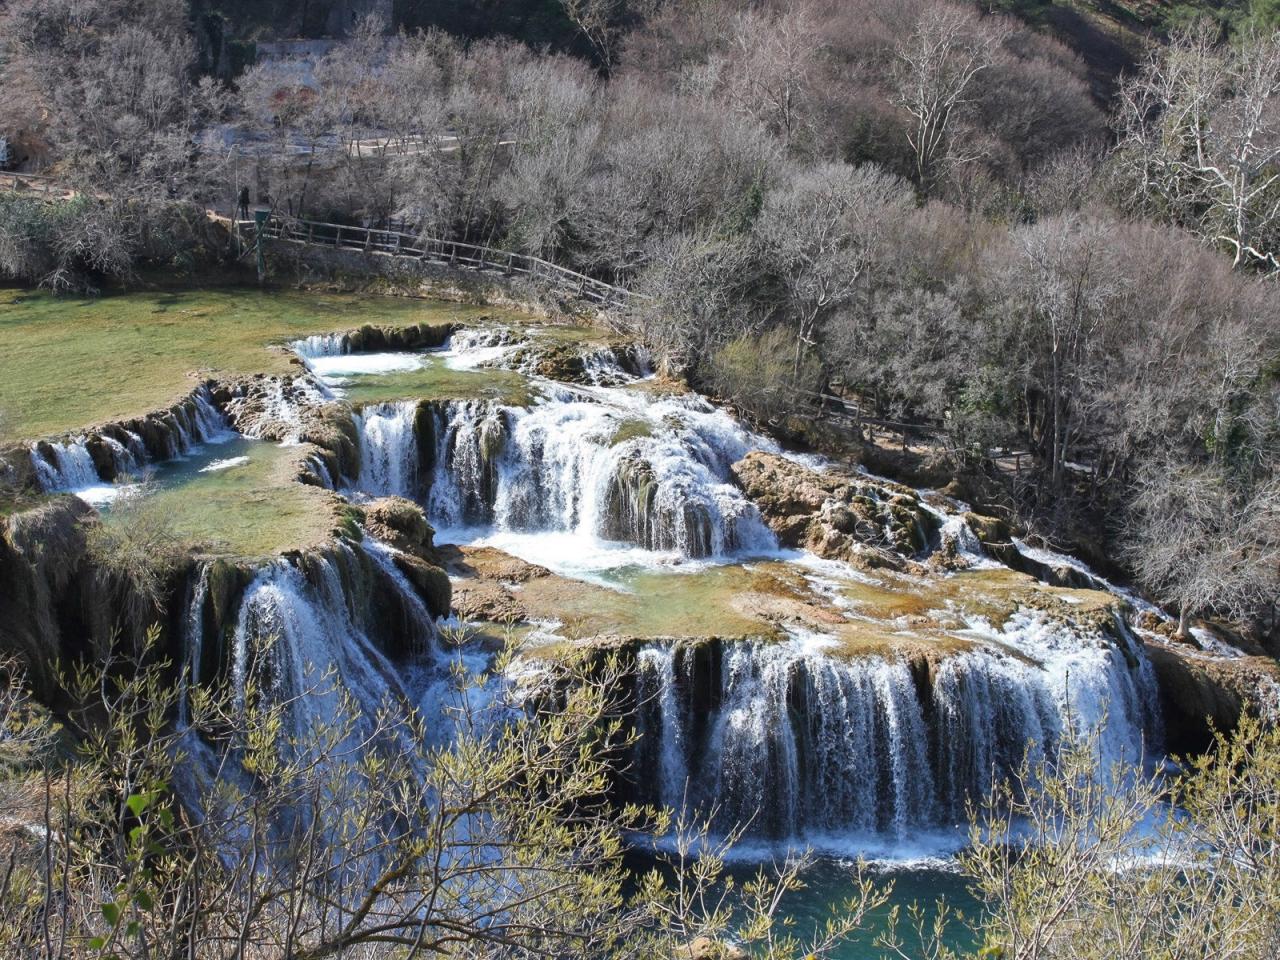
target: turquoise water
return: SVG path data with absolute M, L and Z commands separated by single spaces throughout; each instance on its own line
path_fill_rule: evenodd
M 929 930 L 939 902 L 944 900 L 950 910 L 970 919 L 977 916 L 980 902 L 968 891 L 965 879 L 943 859 L 889 864 L 873 864 L 865 867 L 867 877 L 879 886 L 892 886 L 889 902 L 869 915 L 863 928 L 829 954 L 835 960 L 888 960 L 896 955 L 876 942 L 894 929 L 891 918 L 895 906 L 901 914 L 896 929 L 908 957 L 926 957 L 907 911 L 914 905 L 923 910 L 928 920 L 925 927 Z M 823 927 L 858 891 L 858 869 L 855 862 L 840 858 L 821 857 L 800 875 L 805 887 L 786 895 L 778 917 L 788 917 L 795 923 L 790 931 L 804 944 L 809 942 Z M 949 925 L 944 938 L 946 945 L 963 956 L 976 950 L 975 937 L 959 918 Z M 743 860 L 729 865 L 727 872 L 738 886 L 753 879 L 762 865 L 768 868 L 768 861 Z M 632 853 L 628 863 L 637 874 L 651 868 L 654 862 L 643 854 Z
M 869 868 L 869 875 L 877 884 L 892 884 L 892 894 L 888 903 L 870 916 L 866 928 L 830 954 L 836 960 L 880 960 L 892 955 L 884 948 L 876 945 L 876 939 L 890 931 L 890 914 L 895 905 L 901 911 L 898 932 L 910 956 L 923 956 L 918 939 L 913 935 L 908 910 L 915 903 L 931 918 L 940 899 L 971 918 L 977 913 L 978 902 L 967 889 L 964 878 L 953 870 L 937 865 Z M 807 888 L 790 894 L 782 909 L 795 920 L 797 934 L 802 940 L 820 928 L 839 906 L 857 893 L 857 874 L 855 865 L 847 861 L 823 859 L 814 864 L 803 876 Z M 947 946 L 963 954 L 976 948 L 973 937 L 960 923 L 952 923 L 946 938 Z

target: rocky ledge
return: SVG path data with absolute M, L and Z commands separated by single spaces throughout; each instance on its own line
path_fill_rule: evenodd
M 937 522 L 912 489 L 889 482 L 860 477 L 835 469 L 820 472 L 777 454 L 754 451 L 731 467 L 738 484 L 756 504 L 763 518 L 784 546 L 804 548 L 824 558 L 845 560 L 865 567 L 905 568 L 905 561 L 927 550 Z
M 364 505 L 359 509 L 363 516 L 365 532 L 395 549 L 394 563 L 416 591 L 433 617 L 449 617 L 452 603 L 452 590 L 449 576 L 439 564 L 439 553 L 434 544 L 434 531 L 420 506 L 406 499 L 398 497 L 385 497 Z

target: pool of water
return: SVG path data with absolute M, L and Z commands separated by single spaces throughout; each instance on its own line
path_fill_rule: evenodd
M 115 492 L 135 495 L 104 503 L 101 508 L 106 522 L 128 522 L 131 508 L 160 512 L 173 533 L 204 552 L 242 556 L 265 556 L 289 549 L 299 549 L 324 539 L 333 525 L 329 494 L 294 480 L 308 447 L 278 444 L 231 435 L 228 439 L 195 447 L 182 457 L 151 466 L 140 483 L 116 485 Z
M 909 957 L 927 955 L 915 931 L 908 911 L 914 906 L 920 908 L 931 920 L 940 901 L 944 900 L 953 918 L 944 935 L 944 944 L 961 955 L 977 948 L 976 939 L 964 920 L 977 917 L 981 905 L 969 890 L 965 879 L 947 859 L 929 857 L 868 861 L 864 875 L 881 888 L 890 887 L 890 898 L 884 905 L 869 914 L 863 927 L 829 954 L 835 960 L 887 960 L 894 955 L 877 941 L 895 931 Z M 859 874 L 856 859 L 821 857 L 800 875 L 805 887 L 785 895 L 778 916 L 790 918 L 794 923 L 790 930 L 803 944 L 813 939 L 850 899 L 858 895 Z M 730 863 L 725 872 L 738 886 L 752 880 L 769 858 L 748 857 Z M 637 877 L 655 866 L 648 854 L 633 853 L 628 856 L 628 865 Z M 871 853 L 886 851 L 879 844 L 871 843 Z M 891 918 L 895 907 L 899 914 L 896 928 Z

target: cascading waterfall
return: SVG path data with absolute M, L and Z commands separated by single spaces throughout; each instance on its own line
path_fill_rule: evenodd
M 398 495 L 415 498 L 420 495 L 419 458 L 415 426 L 418 408 L 417 401 L 400 401 L 369 405 L 354 414 L 360 442 L 360 487 L 363 492 L 375 495 Z
M 712 641 L 701 644 L 650 644 L 636 654 L 636 771 L 632 788 L 642 801 L 716 811 L 719 827 L 748 823 L 752 834 L 773 839 L 879 834 L 897 836 L 961 823 L 968 799 L 980 800 L 1025 760 L 1053 759 L 1065 743 L 1090 738 L 1103 765 L 1140 759 L 1141 748 L 1158 746 L 1159 720 L 1152 668 L 1122 621 L 1110 629 L 1067 626 L 1035 613 L 1021 613 L 998 629 L 977 619 L 955 634 L 962 647 L 929 661 L 888 656 L 843 657 L 828 649 L 830 638 L 796 635 L 787 643 Z M 373 403 L 357 414 L 361 460 L 357 489 L 373 495 L 397 494 L 420 500 L 438 528 L 480 527 L 510 533 L 561 533 L 694 557 L 770 551 L 777 541 L 732 480 L 731 466 L 752 450 L 778 450 L 699 397 L 659 397 L 617 385 L 628 377 L 614 352 L 604 349 L 582 355 L 589 387 L 539 382 L 541 398 L 526 409 L 487 400 Z M 509 330 L 458 330 L 445 353 L 451 367 L 509 363 L 523 344 Z M 927 544 L 936 534 L 971 566 L 997 566 L 962 517 L 925 506 L 938 520 L 912 540 Z M 305 348 L 317 356 L 346 349 L 344 343 L 321 339 Z M 374 555 L 387 574 L 397 573 L 391 553 Z
M 42 490 L 46 492 L 62 492 L 86 488 L 101 482 L 97 469 L 87 447 L 86 438 L 81 437 L 67 442 L 53 442 L 43 445 L 46 455 L 42 455 L 39 449 L 33 446 L 31 452 L 32 463 Z
M 186 436 L 186 449 L 197 443 L 214 441 L 232 438 L 235 434 L 223 412 L 218 408 L 207 386 L 202 385 L 193 394 L 195 417 L 195 429 L 188 432 Z
M 301 357 L 305 359 L 323 357 L 341 356 L 350 352 L 350 345 L 348 335 L 344 333 L 330 333 L 309 336 L 290 344 L 291 349 Z
M 436 433 L 437 440 L 436 469 L 432 480 L 428 511 L 432 519 L 449 526 L 491 523 L 493 519 L 498 494 L 499 456 L 505 446 L 507 430 L 508 408 L 483 401 L 458 401 L 437 412 Z
M 357 545 L 336 544 L 331 553 L 276 560 L 262 566 L 244 588 L 224 636 L 205 637 L 206 605 L 211 602 L 210 563 L 203 564 L 192 582 L 182 629 L 185 659 L 176 721 L 187 762 L 178 767 L 176 787 L 198 810 L 217 780 L 235 780 L 247 792 L 256 788 L 253 778 L 239 765 L 240 750 L 207 742 L 193 725 L 189 689 L 213 681 L 216 673 L 227 670 L 232 707 L 244 710 L 252 683 L 262 706 L 283 708 L 279 747 L 294 756 L 359 776 L 358 760 L 370 750 L 382 750 L 413 763 L 417 756 L 412 727 L 397 724 L 413 701 L 409 688 L 431 672 L 439 648 L 436 624 L 410 583 L 394 564 L 396 550 L 368 536 Z M 394 662 L 382 646 L 389 641 L 401 649 Z M 306 820 L 310 813 L 300 808 L 289 814 Z M 400 610 L 388 625 L 389 606 Z
M 168 412 L 164 419 L 169 428 L 163 432 L 165 447 L 163 456 L 156 459 L 172 459 L 186 454 L 194 447 L 202 443 L 224 441 L 236 436 L 223 413 L 217 406 L 207 386 L 202 384 L 191 395 L 188 401 L 177 405 Z
M 729 417 L 700 401 L 676 397 L 655 401 L 618 390 L 561 390 L 529 409 L 503 406 L 489 401 L 457 401 L 435 407 L 435 465 L 426 502 L 432 521 L 446 527 L 490 525 L 507 532 L 563 531 L 696 557 L 774 548 L 776 542 L 753 506 L 728 479 L 730 465 L 748 450 L 768 443 L 750 434 Z M 364 408 L 357 419 L 361 437 L 362 472 L 358 485 L 363 492 L 421 497 L 414 402 L 379 404 Z
M 903 661 L 870 658 L 844 663 L 795 643 L 743 642 L 725 644 L 714 664 L 704 718 L 688 699 L 700 684 L 693 671 L 695 659 L 677 647 L 649 647 L 639 656 L 638 715 L 643 740 L 661 758 L 655 777 L 642 759 L 636 778 L 656 787 L 646 799 L 678 807 L 686 797 L 690 806 L 705 811 L 715 808 L 719 826 L 749 825 L 749 834 L 775 838 L 799 836 L 807 832 L 890 830 L 899 834 L 911 827 L 934 824 L 935 794 L 927 754 L 927 727 L 909 666 Z
M 158 420 L 165 429 L 158 432 L 164 448 L 151 454 L 139 433 L 122 426 L 110 426 L 94 438 L 83 436 L 63 442 L 48 442 L 33 444 L 30 449 L 31 460 L 39 484 L 44 492 L 75 492 L 101 487 L 105 482 L 90 450 L 90 443 L 97 442 L 111 461 L 109 476 L 137 475 L 153 459 L 168 459 L 183 455 L 199 444 L 230 439 L 235 435 L 222 412 L 218 408 L 207 386 L 201 384 L 187 400 L 166 412 Z
M 1094 738 L 1102 771 L 1117 761 L 1136 762 L 1159 735 L 1152 671 L 1121 627 L 1119 644 L 1020 614 L 1000 632 L 980 624 L 973 629 L 991 644 L 943 658 L 929 684 L 922 670 L 901 659 L 874 657 L 836 659 L 812 642 L 726 642 L 701 660 L 692 647 L 649 645 L 637 657 L 637 721 L 641 734 L 635 778 L 641 800 L 716 811 L 719 827 L 749 824 L 750 834 L 775 839 L 881 832 L 896 835 L 963 822 L 966 799 L 982 800 L 996 781 L 1015 773 L 1029 749 L 1031 762 L 1054 756 L 1066 739 Z
M 351 696 L 358 707 L 357 727 L 364 730 L 386 703 L 406 701 L 401 672 L 381 649 L 360 617 L 355 616 L 338 564 L 328 557 L 310 557 L 304 570 L 288 560 L 275 561 L 262 569 L 246 589 L 239 610 L 232 641 L 231 660 L 232 685 L 237 697 L 241 699 L 252 676 L 272 701 L 289 704 L 290 733 L 299 738 L 333 723 L 340 713 L 342 690 Z M 355 548 L 341 544 L 344 565 L 359 569 L 359 550 L 385 574 L 417 621 L 410 627 L 420 636 L 420 647 L 435 646 L 436 628 L 416 594 L 385 556 L 381 545 Z

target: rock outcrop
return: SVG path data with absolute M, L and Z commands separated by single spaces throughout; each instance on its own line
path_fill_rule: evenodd
M 527 622 L 535 618 L 520 596 L 520 588 L 534 580 L 562 580 L 543 567 L 527 562 L 491 547 L 458 547 L 450 545 L 441 549 L 441 557 L 449 574 L 456 578 L 453 587 L 453 606 L 458 616 L 465 620 L 499 623 Z M 596 589 L 586 585 L 579 585 L 585 590 Z
M 1261 656 L 1229 657 L 1204 653 L 1192 645 L 1147 632 L 1144 636 L 1146 654 L 1156 672 L 1165 724 L 1166 747 L 1169 752 L 1181 755 L 1201 752 L 1210 746 L 1215 732 L 1233 731 L 1246 708 L 1256 711 L 1273 712 L 1280 710 L 1280 668 L 1272 658 Z
M 645 373 L 645 362 L 638 347 L 633 344 L 595 344 L 551 341 L 535 338 L 501 362 L 500 366 L 518 370 L 526 374 L 565 383 L 580 383 L 610 385 Z
M 61 703 L 57 671 L 82 658 L 101 658 L 139 643 L 146 630 L 154 624 L 162 629 L 162 643 L 168 640 L 192 564 L 184 561 L 165 571 L 160 600 L 138 594 L 132 580 L 117 570 L 102 567 L 89 550 L 87 531 L 97 520 L 93 509 L 74 496 L 58 496 L 0 519 L 0 659 L 13 656 L 26 669 L 28 681 L 47 705 Z
M 833 469 L 820 472 L 776 454 L 754 451 L 732 467 L 736 482 L 756 504 L 762 516 L 784 546 L 805 548 L 820 556 L 866 565 L 902 569 L 906 561 L 926 549 L 937 523 L 911 489 L 886 481 L 873 480 Z
M 458 327 L 455 323 L 439 324 L 419 324 L 400 327 L 389 327 L 365 325 L 344 335 L 348 351 L 353 353 L 368 352 L 421 350 L 441 347 Z M 488 316 L 476 317 L 476 323 L 488 320 Z
M 452 589 L 448 574 L 439 564 L 434 545 L 434 531 L 420 506 L 404 498 L 392 496 L 376 500 L 363 507 L 365 529 L 369 534 L 398 551 L 394 557 L 395 564 L 418 593 L 433 617 L 448 617 L 452 604 Z

